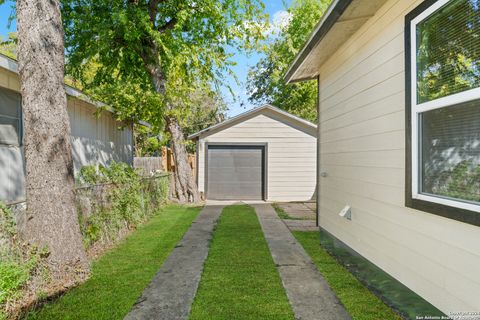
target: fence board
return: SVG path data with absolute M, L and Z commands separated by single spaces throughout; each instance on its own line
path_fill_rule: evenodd
M 144 175 L 151 175 L 151 174 L 159 171 L 163 171 L 164 166 L 163 168 L 162 162 L 163 158 L 161 157 L 135 157 L 134 160 L 134 168 L 137 169 L 141 169 Z
M 175 172 L 175 165 L 174 156 L 172 150 L 166 146 L 162 147 L 162 157 L 161 164 L 162 162 L 162 167 L 165 171 L 170 172 Z M 194 154 L 188 154 L 188 162 L 192 171 L 193 176 L 195 177 L 197 168 L 196 167 L 196 155 Z

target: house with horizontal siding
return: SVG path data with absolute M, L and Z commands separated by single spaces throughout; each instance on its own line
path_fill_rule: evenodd
M 197 181 L 199 189 L 206 199 L 215 200 L 255 200 L 278 201 L 309 201 L 315 198 L 316 176 L 316 125 L 270 105 L 265 105 L 246 112 L 194 134 L 189 137 L 197 142 Z
M 125 162 L 131 164 L 133 160 L 133 129 L 131 124 L 125 124 L 115 120 L 111 109 L 105 107 L 102 103 L 93 101 L 79 91 L 66 85 L 66 89 L 68 105 L 68 113 L 71 127 L 72 151 L 75 173 L 79 171 L 82 166 L 96 164 L 106 165 L 112 160 Z M 21 98 L 20 91 L 20 79 L 16 61 L 0 54 L 0 201 L 11 202 L 17 202 L 25 200 L 25 180 Z M 99 117 L 95 113 L 102 107 Z
M 333 242 L 344 246 L 381 270 L 444 313 L 480 311 L 480 10 L 480 2 L 472 0 L 334 0 L 305 45 L 292 63 L 286 75 L 286 82 L 318 81 L 319 96 L 318 117 L 318 211 L 321 233 L 329 236 Z

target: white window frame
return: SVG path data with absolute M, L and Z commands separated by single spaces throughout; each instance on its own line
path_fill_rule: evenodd
M 419 150 L 420 144 L 419 140 L 420 136 L 420 124 L 419 120 L 421 113 L 470 101 L 480 99 L 480 88 L 476 88 L 465 91 L 422 103 L 417 103 L 417 69 L 416 50 L 417 46 L 416 35 L 416 29 L 418 24 L 423 21 L 452 0 L 439 0 L 412 20 L 410 23 L 410 36 L 411 74 L 410 73 L 411 92 L 411 164 L 412 198 L 477 212 L 480 212 L 480 205 L 472 202 L 457 200 L 440 196 L 432 195 L 421 193 L 419 181 L 420 177 L 419 164 L 420 155 Z

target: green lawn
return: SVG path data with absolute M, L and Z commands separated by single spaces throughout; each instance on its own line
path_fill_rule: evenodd
M 319 232 L 293 232 L 294 236 L 302 245 L 315 263 L 317 267 L 345 307 L 347 311 L 353 319 L 363 319 L 367 320 L 376 319 L 401 319 L 395 312 L 364 286 L 349 272 L 342 266 L 320 246 Z
M 253 208 L 243 205 L 236 205 L 225 208 L 213 236 L 211 246 L 197 294 L 191 310 L 190 320 L 207 319 L 249 319 L 273 319 L 277 320 L 288 319 L 295 319 L 276 268 L 273 261 L 259 223 Z
M 165 208 L 157 215 L 151 218 L 149 222 L 141 227 L 115 248 L 93 263 L 91 277 L 87 282 L 72 290 L 56 301 L 43 307 L 40 311 L 30 314 L 26 319 L 122 319 L 127 313 L 149 283 L 177 243 L 183 236 L 199 212 L 201 208 L 197 207 L 185 207 L 173 205 Z

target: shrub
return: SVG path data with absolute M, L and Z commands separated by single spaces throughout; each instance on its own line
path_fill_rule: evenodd
M 0 305 L 4 305 L 9 300 L 19 297 L 21 293 L 20 290 L 27 282 L 31 277 L 33 271 L 37 266 L 39 255 L 33 252 L 26 260 L 20 259 L 17 257 L 12 257 L 7 261 L 0 261 Z
M 22 297 L 22 290 L 28 282 L 33 276 L 43 256 L 47 253 L 46 250 L 39 251 L 34 247 L 22 247 L 16 242 L 17 234 L 16 223 L 13 214 L 6 205 L 0 202 L 0 240 L 4 239 L 0 244 L 0 319 L 7 318 L 5 311 L 8 304 Z
M 129 166 L 124 163 L 112 162 L 111 166 L 105 167 L 86 166 L 82 168 L 77 180 L 82 185 L 92 185 L 97 187 L 89 187 L 77 188 L 77 197 L 80 190 L 88 190 L 88 197 L 92 210 L 88 212 L 83 212 L 82 206 L 78 204 L 78 212 L 81 229 L 86 247 L 103 240 L 111 242 L 118 238 L 119 231 L 123 229 L 134 228 L 156 212 L 159 206 L 167 201 L 169 182 L 169 175 L 162 174 L 149 178 L 143 178 Z M 8 319 L 7 312 L 17 312 L 26 293 L 40 283 L 37 289 L 42 290 L 48 286 L 48 274 L 42 273 L 43 260 L 48 254 L 48 250 L 19 244 L 17 238 L 17 228 L 15 219 L 13 214 L 6 205 L 0 202 L 0 320 Z M 105 190 L 105 199 L 97 198 L 99 190 Z M 36 296 L 41 298 L 43 291 L 36 291 Z
M 86 166 L 81 169 L 78 180 L 82 184 L 97 185 L 103 183 L 104 187 L 100 192 L 105 192 L 107 200 L 105 204 L 97 198 L 93 200 L 93 211 L 87 214 L 79 209 L 79 219 L 85 244 L 88 247 L 101 240 L 108 242 L 116 239 L 120 231 L 124 229 L 132 229 L 145 220 L 155 212 L 159 205 L 167 201 L 169 190 L 169 176 L 165 174 L 159 174 L 153 177 L 144 178 L 127 164 L 119 162 L 112 162 L 108 167 L 102 166 Z M 92 193 L 91 198 L 95 197 Z
M 0 233 L 5 235 L 9 237 L 13 237 L 16 233 L 16 223 L 13 214 L 3 202 L 0 202 Z

